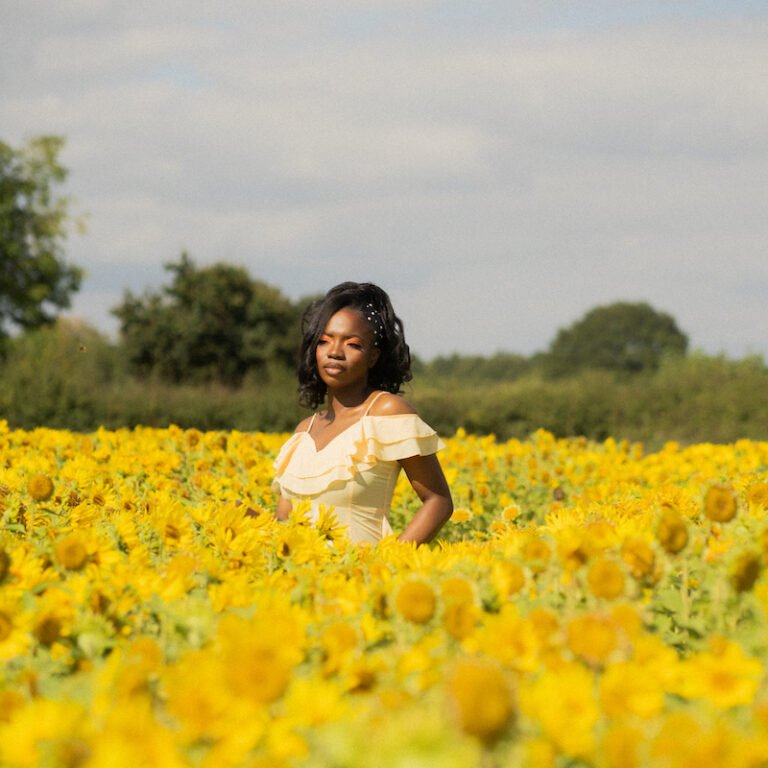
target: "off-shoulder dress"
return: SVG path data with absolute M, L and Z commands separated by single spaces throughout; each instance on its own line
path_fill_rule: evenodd
M 273 486 L 281 495 L 292 501 L 308 500 L 310 504 L 310 519 L 316 519 L 321 505 L 332 508 L 339 521 L 347 527 L 350 541 L 376 543 L 392 532 L 388 517 L 395 485 L 400 468 L 399 460 L 419 455 L 432 455 L 445 446 L 434 430 L 415 414 L 368 415 L 377 395 L 372 401 L 361 418 L 336 436 L 319 450 L 310 434 L 315 415 L 306 430 L 294 433 L 281 448 L 274 463 L 275 479 Z

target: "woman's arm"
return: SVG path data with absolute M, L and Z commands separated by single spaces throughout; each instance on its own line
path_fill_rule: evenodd
M 422 501 L 422 505 L 400 535 L 398 540 L 420 544 L 430 541 L 452 514 L 453 506 L 449 488 L 437 456 L 433 454 L 424 456 L 419 455 L 400 460 L 400 464 L 403 468 L 417 494 Z M 371 414 L 384 416 L 416 413 L 413 407 L 400 396 L 388 392 L 378 398 L 371 409 Z
M 285 521 L 289 519 L 290 514 L 292 510 L 292 504 L 290 500 L 281 495 L 278 500 L 276 507 L 275 514 L 276 518 L 281 521 Z
M 279 520 L 284 521 L 288 520 L 292 509 L 292 504 L 290 500 L 281 495 L 278 500 L 275 510 L 275 517 Z M 300 422 L 297 426 L 294 433 L 305 431 L 308 429 L 312 417 L 307 417 Z
M 422 505 L 397 539 L 401 541 L 412 542 L 420 544 L 431 540 L 450 517 L 454 508 L 448 485 L 436 455 L 416 456 L 399 461 L 421 501 Z

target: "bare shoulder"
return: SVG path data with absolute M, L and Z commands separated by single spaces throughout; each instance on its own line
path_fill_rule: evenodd
M 376 400 L 369 411 L 370 415 L 384 416 L 389 415 L 416 414 L 415 410 L 405 399 L 398 395 L 386 392 L 383 392 Z
M 313 417 L 310 416 L 300 421 L 295 430 L 295 433 L 303 432 L 307 431 L 311 422 Z

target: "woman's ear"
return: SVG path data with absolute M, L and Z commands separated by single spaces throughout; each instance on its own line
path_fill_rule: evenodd
M 373 346 L 371 353 L 371 358 L 369 364 L 369 369 L 375 366 L 380 356 L 381 352 L 379 348 Z

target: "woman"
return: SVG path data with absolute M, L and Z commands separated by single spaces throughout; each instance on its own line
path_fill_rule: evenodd
M 375 543 L 392 532 L 388 517 L 395 482 L 402 466 L 422 505 L 398 538 L 403 541 L 423 543 L 432 539 L 453 512 L 449 488 L 435 453 L 444 446 L 434 431 L 419 418 L 412 407 L 398 395 L 402 383 L 411 379 L 409 350 L 403 335 L 403 326 L 385 292 L 374 284 L 345 282 L 331 289 L 325 297 L 309 306 L 302 317 L 303 335 L 298 373 L 301 404 L 314 409 L 326 400 L 326 409 L 302 421 L 280 451 L 275 462 L 275 488 L 281 492 L 275 515 L 282 520 L 287 519 L 295 501 L 309 499 L 311 514 L 315 519 L 321 505 L 332 508 L 353 542 Z

